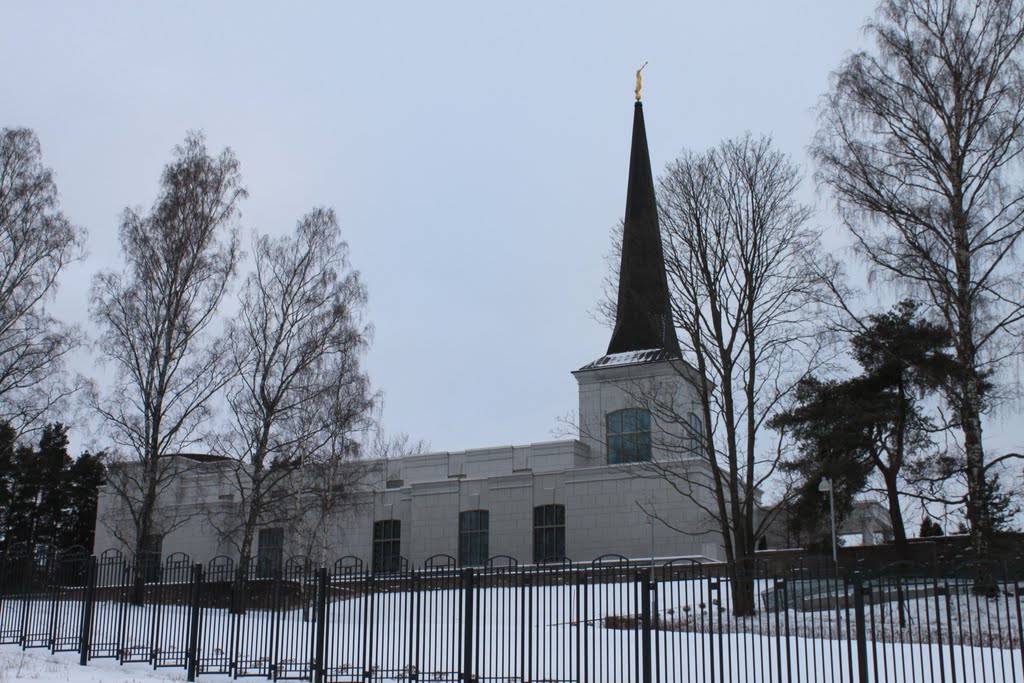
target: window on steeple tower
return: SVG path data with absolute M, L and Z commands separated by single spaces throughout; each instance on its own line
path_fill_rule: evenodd
M 687 416 L 687 423 L 685 426 L 685 433 L 686 437 L 685 441 L 687 453 L 691 455 L 699 455 L 703 446 L 703 422 L 696 413 L 690 412 Z
M 624 409 L 607 414 L 607 455 L 609 464 L 614 464 L 649 461 L 651 457 L 650 412 L 640 409 Z

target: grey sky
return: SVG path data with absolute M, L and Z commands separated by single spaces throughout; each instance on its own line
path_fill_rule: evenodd
M 66 214 L 89 230 L 90 257 L 64 279 L 57 314 L 86 324 L 90 274 L 117 261 L 117 216 L 124 206 L 151 204 L 161 168 L 189 128 L 205 130 L 211 150 L 231 146 L 238 155 L 250 197 L 243 206 L 244 224 L 262 232 L 283 233 L 312 205 L 333 205 L 369 288 L 376 338 L 367 363 L 375 385 L 386 392 L 385 424 L 446 450 L 549 439 L 559 417 L 576 408 L 576 387 L 569 371 L 603 354 L 609 333 L 588 315 L 600 295 L 609 230 L 623 214 L 634 69 L 648 60 L 643 94 L 654 171 L 687 147 L 702 149 L 746 130 L 773 134 L 779 146 L 802 161 L 814 127 L 813 107 L 843 55 L 864 42 L 860 27 L 875 3 L 867 0 L 681 1 L 653 3 L 415 3 L 1 2 L 0 126 L 29 126 L 40 136 L 45 162 L 55 170 Z M 815 219 L 825 228 L 835 224 L 825 206 Z

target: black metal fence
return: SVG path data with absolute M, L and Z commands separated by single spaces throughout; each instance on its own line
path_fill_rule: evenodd
M 649 683 L 767 681 L 1024 682 L 1024 656 L 1020 590 L 1024 573 L 1000 564 L 952 572 L 905 566 L 869 574 L 841 571 L 831 565 L 791 566 L 782 572 L 679 560 L 651 566 L 610 555 L 586 564 L 559 563 L 521 567 L 512 557 L 494 557 L 484 567 L 460 568 L 451 556 L 435 556 L 418 569 L 374 575 L 355 557 L 344 557 L 329 567 L 316 567 L 306 558 L 292 558 L 277 570 L 255 566 L 240 574 L 231 558 L 219 557 L 202 566 L 181 553 L 167 557 L 157 572 L 110 551 L 97 558 L 80 551 L 0 556 L 0 643 L 79 652 L 82 665 L 98 657 L 187 669 L 189 681 L 201 674 L 351 682 L 394 681 Z

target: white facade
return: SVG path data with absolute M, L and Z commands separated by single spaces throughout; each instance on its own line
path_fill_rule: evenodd
M 634 558 L 691 556 L 721 558 L 720 537 L 701 508 L 683 496 L 647 463 L 608 464 L 607 416 L 615 411 L 638 407 L 655 395 L 672 397 L 681 416 L 691 411 L 695 400 L 691 368 L 680 361 L 642 362 L 622 354 L 578 370 L 580 439 L 409 456 L 374 463 L 354 503 L 328 523 L 326 557 L 319 541 L 308 539 L 298 529 L 284 529 L 284 555 L 308 554 L 331 563 L 343 556 L 354 556 L 370 567 L 374 559 L 374 523 L 397 519 L 398 552 L 412 566 L 420 566 L 432 556 L 445 555 L 460 559 L 460 512 L 487 511 L 487 557 L 508 556 L 523 564 L 535 561 L 535 554 L 534 508 L 553 505 L 562 506 L 564 548 L 557 554 L 573 562 L 589 561 L 608 553 Z M 210 514 L 230 514 L 237 506 L 225 481 L 226 463 L 214 461 L 192 463 L 161 499 L 157 524 L 169 527 L 160 548 L 164 557 L 180 551 L 204 563 L 218 555 L 235 555 L 234 545 L 218 535 L 208 520 Z M 664 424 L 654 409 L 650 423 L 652 460 L 672 467 L 674 472 L 697 481 L 707 476 L 707 466 L 701 460 L 686 456 L 685 435 L 677 424 Z M 115 547 L 127 552 L 110 530 L 118 524 L 116 499 L 109 490 L 101 494 L 96 553 Z M 657 512 L 655 520 L 644 510 Z

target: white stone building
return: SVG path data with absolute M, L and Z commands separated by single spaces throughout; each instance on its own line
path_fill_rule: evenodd
M 349 505 L 326 524 L 326 561 L 357 558 L 366 566 L 387 570 L 453 560 L 464 565 L 480 565 L 497 556 L 508 556 L 521 563 L 564 560 L 589 561 L 603 555 L 722 558 L 721 538 L 701 506 L 681 494 L 651 463 L 661 463 L 685 481 L 709 477 L 707 464 L 691 454 L 703 427 L 697 416 L 696 373 L 681 357 L 671 317 L 642 107 L 636 103 L 624 226 L 616 325 L 606 355 L 573 372 L 579 386 L 579 437 L 575 439 L 420 455 L 375 462 Z M 236 504 L 231 489 L 225 486 L 225 462 L 212 457 L 179 456 L 192 464 L 160 500 L 158 517 L 168 529 L 153 547 L 164 557 L 181 551 L 200 563 L 233 552 L 234 545 L 218 535 L 208 521 L 208 514 L 231 514 Z M 288 555 L 311 552 L 316 545 L 297 528 L 266 526 L 258 531 L 255 553 L 264 566 L 276 566 Z M 116 498 L 109 490 L 101 494 L 95 552 L 123 547 L 111 531 L 119 523 Z M 643 398 L 657 394 L 679 420 L 658 420 L 667 412 L 648 410 Z

